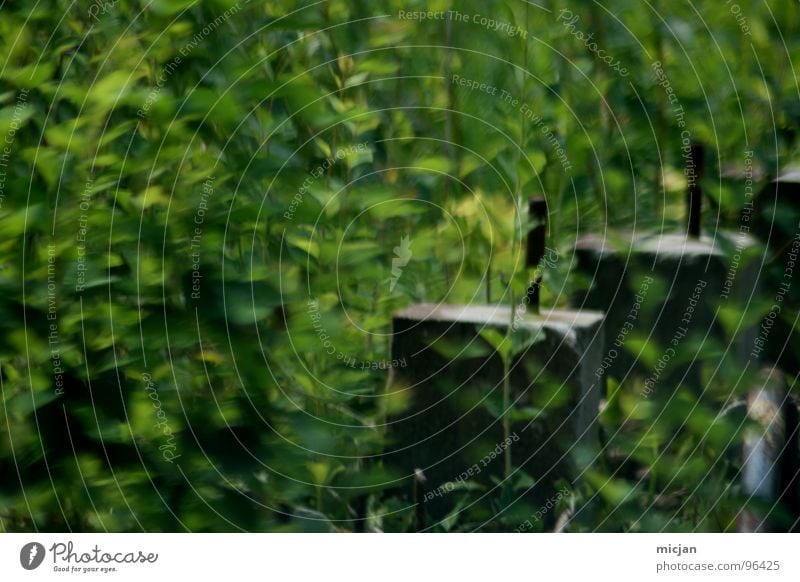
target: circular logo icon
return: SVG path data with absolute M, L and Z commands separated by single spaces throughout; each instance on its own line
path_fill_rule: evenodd
M 20 552 L 20 562 L 23 568 L 27 570 L 32 570 L 41 565 L 45 557 L 45 549 L 43 545 L 37 542 L 31 542 L 24 545 Z

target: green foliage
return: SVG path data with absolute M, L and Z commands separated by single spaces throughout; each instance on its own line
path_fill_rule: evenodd
M 0 201 L 0 361 L 3 407 L 0 428 L 0 527 L 7 531 L 316 531 L 413 528 L 412 517 L 397 491 L 404 486 L 380 461 L 387 415 L 409 404 L 387 389 L 392 313 L 415 302 L 513 302 L 525 292 L 523 201 L 532 193 L 547 193 L 551 216 L 550 246 L 566 254 L 578 233 L 609 226 L 672 227 L 681 222 L 681 132 L 651 65 L 660 60 L 695 137 L 714 145 L 714 175 L 707 179 L 721 225 L 735 221 L 739 208 L 736 187 L 712 180 L 751 149 L 763 168 L 796 154 L 794 136 L 800 115 L 792 66 L 798 55 L 795 3 L 738 1 L 752 34 L 745 36 L 728 7 L 623 0 L 610 5 L 574 3 L 579 25 L 631 72 L 623 79 L 566 30 L 555 3 L 458 1 L 457 10 L 522 28 L 527 39 L 469 22 L 417 21 L 398 18 L 398 11 L 454 9 L 456 2 L 334 0 L 313 4 L 280 0 L 119 1 L 84 6 L 62 0 L 5 4 L 0 10 L 0 152 L 8 144 Z M 730 529 L 735 468 L 720 460 L 738 437 L 739 427 L 715 418 L 724 390 L 701 401 L 636 402 L 636 385 L 614 388 L 601 421 L 612 438 L 603 460 L 557 509 L 573 511 L 575 530 Z M 515 502 L 539 477 L 517 473 L 489 494 L 476 484 L 455 490 L 453 510 L 432 530 L 515 529 L 539 509 Z M 545 304 L 565 306 L 570 265 L 566 259 L 546 275 Z M 508 365 L 521 347 L 489 333 L 484 337 Z M 498 89 L 496 96 L 452 83 L 454 73 Z M 413 255 L 398 278 L 393 271 L 404 236 Z M 540 409 L 514 410 L 515 418 L 537 416 Z M 499 97 L 501 89 L 520 102 L 515 106 Z

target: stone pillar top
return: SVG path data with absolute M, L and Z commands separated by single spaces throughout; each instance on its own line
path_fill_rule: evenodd
M 725 252 L 721 245 L 722 241 L 740 248 L 756 247 L 759 243 L 757 239 L 749 234 L 725 231 L 718 231 L 715 236 L 703 235 L 697 238 L 678 232 L 659 234 L 645 233 L 639 234 L 632 231 L 609 231 L 603 234 L 591 233 L 579 238 L 574 245 L 574 249 L 609 255 L 615 253 L 653 253 L 667 256 L 693 254 L 711 254 L 725 257 Z
M 508 325 L 511 318 L 511 308 L 507 305 L 461 305 L 424 303 L 414 305 L 395 314 L 395 318 L 417 321 L 429 321 L 467 323 L 490 325 Z M 515 323 L 520 327 L 531 329 L 538 329 L 544 326 L 589 326 L 602 322 L 604 316 L 601 311 L 579 310 L 543 309 L 539 314 L 523 313 L 519 309 Z

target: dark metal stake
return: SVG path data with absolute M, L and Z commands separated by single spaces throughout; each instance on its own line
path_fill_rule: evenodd
M 701 232 L 702 190 L 700 183 L 702 179 L 704 171 L 704 147 L 700 144 L 695 143 L 691 145 L 690 154 L 686 164 L 686 175 L 688 184 L 686 197 L 687 211 L 687 228 L 688 236 L 694 238 L 700 238 Z
M 542 279 L 542 275 L 538 272 L 534 278 L 527 291 L 528 308 L 532 314 L 540 314 L 540 294 Z
M 545 197 L 532 197 L 529 201 L 529 219 L 534 225 L 528 233 L 527 240 L 526 267 L 531 268 L 537 268 L 540 261 L 545 254 L 548 219 L 547 203 Z M 532 313 L 536 314 L 540 313 L 540 291 L 542 279 L 541 274 L 537 272 L 533 280 L 527 290 L 528 308 Z
M 543 197 L 532 197 L 529 201 L 529 219 L 534 225 L 528 233 L 527 238 L 526 266 L 530 267 L 536 267 L 545 253 L 547 227 L 548 223 L 548 212 L 546 199 Z
M 361 533 L 366 532 L 367 520 L 367 507 L 368 495 L 359 495 L 355 501 L 355 512 L 356 514 L 354 522 L 354 531 Z

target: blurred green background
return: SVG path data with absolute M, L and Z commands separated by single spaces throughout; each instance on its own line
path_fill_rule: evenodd
M 390 360 L 391 313 L 416 301 L 508 302 L 524 293 L 530 275 L 522 264 L 526 198 L 546 194 L 551 221 L 548 243 L 562 258 L 545 273 L 544 305 L 564 306 L 576 285 L 569 251 L 579 235 L 614 228 L 680 230 L 684 221 L 682 131 L 708 146 L 705 229 L 736 228 L 743 199 L 740 171 L 750 150 L 761 181 L 796 158 L 800 105 L 796 72 L 800 15 L 794 1 L 680 2 L 625 0 L 594 2 L 327 0 L 318 2 L 177 0 L 82 2 L 46 0 L 0 6 L 0 371 L 0 531 L 407 531 L 414 520 L 394 475 L 378 461 L 384 443 L 383 418 L 409 404 L 383 395 L 391 371 L 362 364 Z M 734 362 L 711 379 L 701 401 L 639 402 L 637 386 L 613 381 L 601 422 L 612 439 L 593 471 L 557 503 L 576 512 L 572 531 L 730 531 L 742 502 L 737 476 L 741 423 L 716 414 L 746 390 Z M 453 493 L 454 511 L 431 531 L 514 530 L 531 512 L 499 511 L 507 499 L 467 489 Z M 393 262 L 407 235 L 414 255 L 393 285 Z M 466 16 L 422 21 L 405 13 L 450 10 Z M 797 222 L 780 215 L 775 227 L 791 234 Z M 769 310 L 770 289 L 755 320 Z

